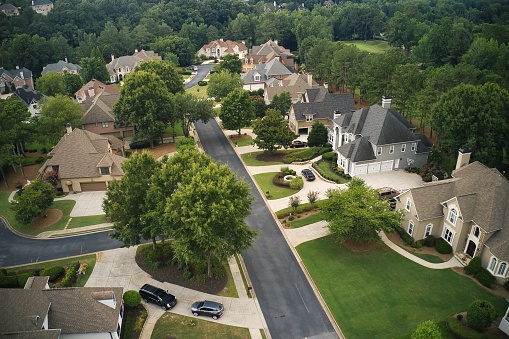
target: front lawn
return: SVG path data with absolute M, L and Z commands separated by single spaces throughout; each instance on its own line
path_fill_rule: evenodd
M 297 219 L 288 223 L 288 225 L 292 228 L 298 228 L 318 222 L 324 220 L 325 218 L 324 214 L 321 212 L 319 212 L 304 218 L 300 218 L 300 220 L 297 216 Z
M 434 270 L 423 267 L 403 257 L 381 243 L 377 248 L 364 252 L 354 252 L 334 242 L 330 235 L 298 246 L 297 250 L 299 254 L 319 289 L 334 317 L 347 338 L 392 338 L 404 336 L 414 331 L 418 324 L 426 320 L 442 321 L 447 317 L 465 310 L 476 299 L 486 299 L 495 306 L 498 315 L 502 315 L 508 306 L 505 299 L 494 295 L 467 277 L 458 274 L 451 270 Z
M 186 93 L 191 94 L 192 94 L 197 97 L 203 99 L 207 99 L 209 98 L 207 92 L 207 86 L 202 86 L 196 85 L 186 90 Z
M 92 215 L 94 216 L 90 216 L 74 217 L 72 218 L 67 227 L 67 229 L 77 228 L 87 226 L 96 225 L 106 223 L 110 221 L 106 218 L 106 215 Z
M 176 122 L 174 130 L 169 124 L 164 131 L 164 134 L 170 136 L 170 137 L 173 136 L 174 131 L 175 132 L 175 136 L 182 136 L 184 135 L 183 130 L 181 123 L 177 123 Z
M 192 339 L 197 338 L 210 339 L 221 338 L 225 339 L 232 338 L 251 338 L 250 336 L 249 329 L 239 327 L 224 325 L 216 322 L 204 320 L 191 316 L 188 317 L 167 312 L 156 322 L 151 339 L 166 338 Z
M 271 154 L 267 152 L 261 151 L 246 153 L 241 155 L 241 157 L 247 166 L 263 166 L 283 164 L 283 157 L 287 154 L 293 151 L 287 150 L 279 150 Z
M 322 176 L 327 179 L 335 182 L 341 184 L 345 184 L 349 182 L 349 179 L 347 179 L 334 173 L 330 168 L 331 164 L 329 161 L 319 161 L 315 163 L 313 163 L 313 168 L 317 170 Z
M 263 193 L 269 192 L 268 197 L 269 201 L 270 200 L 278 199 L 290 196 L 298 192 L 299 191 L 287 187 L 283 187 L 277 186 L 272 183 L 272 179 L 279 173 L 277 172 L 269 172 L 265 173 L 257 174 L 253 176 L 256 181 L 261 189 Z

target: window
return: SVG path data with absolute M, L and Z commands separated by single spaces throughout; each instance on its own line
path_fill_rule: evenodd
M 416 151 L 416 149 L 417 143 L 412 143 L 411 146 L 411 151 Z
M 500 264 L 499 267 L 498 272 L 497 270 L 497 275 L 504 276 L 506 271 L 507 265 L 508 264 L 504 262 Z
M 110 174 L 109 167 L 100 167 L 101 176 L 102 175 L 106 175 Z
M 490 264 L 488 268 L 490 272 L 491 271 L 493 273 L 497 264 L 497 259 L 493 257 L 490 262 Z
M 102 126 L 103 128 L 107 128 L 108 126 L 108 122 L 102 122 Z
M 455 225 L 456 224 L 457 216 L 457 211 L 455 209 L 451 209 L 451 210 L 449 214 L 448 220 L 451 224 Z
M 122 302 L 120 312 L 120 318 L 123 318 L 124 310 L 124 305 Z
M 407 198 L 406 205 L 405 210 L 406 208 L 406 211 L 410 212 L 411 206 L 411 202 L 410 198 Z
M 480 232 L 480 228 L 476 226 L 474 226 L 473 231 L 474 232 L 472 232 L 475 237 L 479 238 Z
M 260 81 L 261 78 L 260 75 L 255 75 L 254 78 L 255 81 Z
M 425 238 L 429 236 L 431 234 L 433 225 L 432 224 L 428 224 L 426 227 L 425 232 L 424 238 L 425 236 Z
M 409 224 L 407 233 L 410 235 L 412 235 L 413 234 L 414 224 L 413 220 L 409 220 Z
M 313 116 L 311 115 L 305 115 L 306 119 L 306 122 L 310 122 L 313 121 Z
M 394 152 L 394 145 L 391 145 L 389 150 L 389 154 L 393 154 Z
M 117 329 L 116 334 L 117 332 L 117 337 L 120 338 L 120 333 L 121 329 L 120 324 L 117 325 Z
M 455 233 L 450 229 L 448 227 L 444 227 L 444 233 L 442 237 L 445 240 L 450 244 L 452 245 L 452 244 L 454 237 Z
M 382 153 L 382 147 L 378 147 L 377 150 L 377 155 L 381 155 Z

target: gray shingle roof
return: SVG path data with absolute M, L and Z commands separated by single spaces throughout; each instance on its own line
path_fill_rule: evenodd
M 278 76 L 285 76 L 290 75 L 293 73 L 287 69 L 283 64 L 276 59 L 272 59 L 272 60 L 265 64 L 260 64 L 256 65 L 253 69 L 246 73 L 243 78 L 244 84 L 253 83 L 261 83 L 265 82 L 270 81 L 270 78 Z M 255 81 L 254 76 L 255 78 L 256 73 L 260 75 L 260 81 Z
M 49 279 L 49 276 L 34 276 L 28 278 L 26 283 L 24 287 L 24 289 L 33 289 L 40 290 L 45 288 L 48 283 Z
M 268 100 L 271 102 L 275 95 L 279 95 L 284 92 L 290 93 L 290 97 L 295 101 L 298 97 L 299 93 L 304 93 L 307 89 L 317 85 L 316 81 L 312 81 L 312 86 L 309 85 L 307 79 L 307 75 L 294 73 L 289 75 L 286 79 L 282 80 L 280 84 L 275 84 L 272 86 L 265 89 L 267 96 Z
M 88 100 L 81 104 L 82 106 L 82 111 L 84 114 L 82 120 L 82 124 L 92 124 L 106 122 L 114 122 L 115 120 L 113 109 L 113 105 L 120 99 L 120 94 L 110 94 L 103 92 L 101 92 L 92 99 L 94 100 Z
M 367 138 L 363 137 L 358 138 L 351 142 L 343 145 L 339 147 L 337 151 L 345 157 L 349 159 L 354 162 L 367 161 L 376 159 L 372 146 Z
M 305 115 L 313 114 L 315 119 L 326 118 L 333 119 L 335 110 L 342 114 L 352 111 L 355 107 L 355 102 L 351 94 L 330 94 L 327 89 L 323 87 L 318 88 L 310 88 L 306 89 L 306 96 L 309 100 L 309 102 L 298 102 L 293 104 L 292 107 L 297 121 L 302 121 L 306 119 Z
M 15 95 L 23 101 L 25 105 L 29 105 L 35 103 L 37 103 L 45 96 L 41 94 L 31 90 L 32 89 L 26 89 L 22 87 L 18 87 L 15 92 Z
M 136 52 L 131 56 L 121 56 L 112 60 L 111 62 L 106 65 L 107 69 L 110 74 L 113 74 L 116 69 L 124 67 L 129 67 L 131 71 L 142 62 L 146 61 L 153 60 L 161 61 L 162 59 L 158 54 L 153 51 L 148 51 L 143 50 Z
M 111 171 L 111 176 L 120 176 L 124 174 L 120 166 L 126 159 L 117 155 L 109 153 L 108 145 L 111 138 L 116 138 L 113 136 L 101 136 L 94 133 L 76 128 L 71 133 L 64 135 L 59 142 L 51 152 L 52 158 L 48 159 L 45 163 L 39 170 L 40 173 L 44 173 L 45 169 L 52 166 L 59 166 L 59 179 L 86 178 L 93 178 L 101 176 L 100 172 L 97 167 L 99 163 L 104 162 L 105 157 L 109 158 L 112 164 Z
M 41 74 L 44 74 L 52 71 L 57 72 L 59 73 L 64 71 L 65 70 L 78 71 L 82 68 L 78 65 L 61 60 L 56 63 L 46 65 L 48 66 L 43 67 Z

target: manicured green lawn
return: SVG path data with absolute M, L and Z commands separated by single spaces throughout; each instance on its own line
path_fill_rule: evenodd
M 436 256 L 428 254 L 422 254 L 418 252 L 410 252 L 414 255 L 418 257 L 431 263 L 442 263 L 443 261 L 442 259 Z
M 73 217 L 68 226 L 67 229 L 77 228 L 87 226 L 100 224 L 109 222 L 106 217 L 106 215 L 96 215 L 92 216 L 74 217 Z
M 45 148 L 47 152 L 48 151 L 54 146 L 54 145 L 50 143 L 41 143 L 37 142 L 33 141 L 35 142 L 28 143 L 25 145 L 25 149 L 28 150 L 36 150 L 39 152 L 41 152 L 42 148 Z
M 257 155 L 264 153 L 264 151 L 259 151 L 255 152 L 247 153 L 240 155 L 247 166 L 264 166 L 282 164 L 284 163 L 281 161 L 261 161 L 256 159 Z M 278 150 L 277 153 L 281 153 L 286 154 L 292 151 L 290 150 Z
M 221 324 L 216 322 L 203 320 L 191 315 L 188 317 L 167 312 L 156 322 L 151 338 L 154 339 L 164 338 L 193 339 L 197 338 L 210 339 L 222 338 L 224 339 L 233 338 L 246 339 L 251 338 L 248 328 L 235 327 Z M 227 308 L 224 312 L 228 312 Z
M 225 271 L 228 279 L 225 288 L 216 295 L 227 297 L 237 298 L 239 297 L 231 271 L 228 263 L 226 263 L 225 266 Z
M 168 125 L 165 130 L 164 133 L 165 134 L 167 134 L 171 136 L 173 134 L 173 130 L 176 130 L 175 131 L 175 136 L 184 136 L 183 129 L 180 123 L 177 123 L 174 129 L 170 126 Z
M 288 224 L 293 228 L 298 228 L 304 226 L 324 220 L 324 216 L 322 212 L 319 212 L 315 214 L 308 217 L 302 218 L 298 218 Z
M 321 161 L 317 163 L 318 167 L 327 174 L 330 178 L 335 178 L 335 181 L 341 184 L 344 184 L 349 182 L 349 180 L 340 176 L 333 172 L 332 171 L 330 168 L 329 162 L 325 161 Z
M 328 236 L 298 246 L 297 251 L 309 271 L 337 322 L 347 338 L 390 338 L 401 337 L 415 330 L 416 326 L 423 321 L 428 320 L 442 321 L 448 316 L 465 310 L 474 300 L 485 299 L 493 303 L 499 316 L 503 314 L 508 306 L 505 299 L 494 295 L 471 280 L 450 270 L 434 270 L 423 267 L 401 256 L 381 243 L 378 248 L 365 252 L 352 252 L 344 246 L 341 247 L 334 242 L 332 237 Z
M 200 86 L 196 85 L 186 90 L 186 93 L 192 94 L 199 98 L 206 99 L 209 97 L 207 93 L 207 86 Z
M 264 193 L 269 192 L 269 200 L 273 200 L 282 198 L 290 196 L 297 193 L 299 191 L 290 188 L 275 186 L 271 181 L 278 172 L 268 172 L 266 173 L 257 174 L 253 176 L 256 181 Z
M 351 44 L 357 47 L 361 50 L 366 51 L 372 53 L 383 53 L 387 51 L 387 50 L 391 48 L 389 44 L 388 43 L 384 41 L 377 40 L 367 41 L 360 40 L 356 41 L 343 41 L 343 43 L 347 44 Z
M 252 144 L 253 142 L 253 140 L 251 136 L 247 136 L 246 138 L 236 141 L 236 143 L 239 147 L 248 146 Z

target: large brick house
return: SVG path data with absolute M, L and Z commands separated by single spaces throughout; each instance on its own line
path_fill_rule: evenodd
M 240 43 L 235 41 L 228 40 L 224 41 L 221 37 L 221 39 L 211 41 L 200 48 L 200 49 L 197 53 L 198 57 L 204 55 L 209 58 L 215 58 L 219 59 L 226 55 L 231 54 L 235 54 L 239 55 L 240 60 L 244 58 L 248 51 L 244 41 Z

